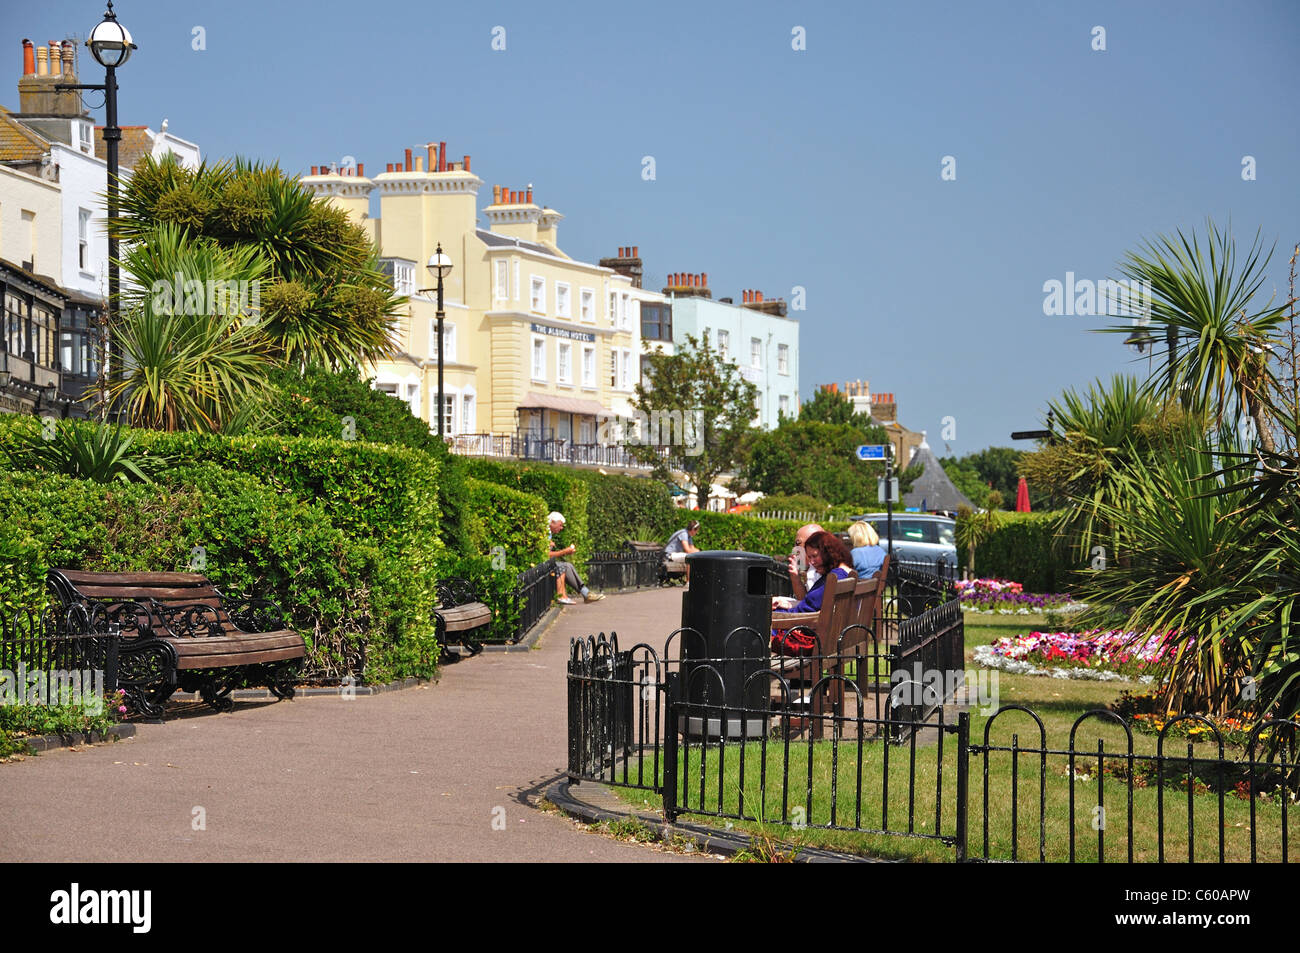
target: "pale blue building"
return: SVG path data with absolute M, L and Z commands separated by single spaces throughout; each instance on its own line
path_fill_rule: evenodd
M 790 417 L 797 416 L 799 405 L 799 379 L 798 375 L 799 321 L 787 316 L 785 301 L 764 301 L 758 292 L 743 292 L 741 305 L 725 300 L 716 301 L 692 293 L 678 294 L 671 287 L 665 290 L 671 299 L 672 339 L 675 345 L 684 345 L 687 335 L 702 339 L 706 333 L 711 346 L 737 367 L 742 376 L 759 389 L 756 423 L 769 430 L 776 428 L 781 412 Z

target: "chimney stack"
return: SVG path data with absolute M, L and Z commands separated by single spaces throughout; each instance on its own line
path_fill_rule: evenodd
M 36 72 L 34 47 L 30 39 L 23 39 L 22 43 L 23 51 L 23 76 L 34 76 Z

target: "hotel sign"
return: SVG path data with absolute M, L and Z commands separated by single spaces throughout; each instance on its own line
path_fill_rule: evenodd
M 594 334 L 562 328 L 532 323 L 531 328 L 532 332 L 587 343 L 594 343 L 597 338 Z

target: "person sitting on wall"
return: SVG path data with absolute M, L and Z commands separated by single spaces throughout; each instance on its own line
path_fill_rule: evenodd
M 853 566 L 857 572 L 859 579 L 869 579 L 876 575 L 882 567 L 887 554 L 885 549 L 881 546 L 877 532 L 870 523 L 860 519 L 849 526 L 848 533 L 854 547 L 851 551 Z
M 572 545 L 559 549 L 555 549 L 555 535 L 563 531 L 566 521 L 562 513 L 556 511 L 549 514 L 549 558 L 557 559 L 557 592 L 558 600 L 561 604 L 570 605 L 576 604 L 576 600 L 567 595 L 566 585 L 570 585 L 580 593 L 586 602 L 594 602 L 605 598 L 603 594 L 593 593 L 581 580 L 574 566 L 570 563 L 558 558 L 575 553 L 577 548 Z

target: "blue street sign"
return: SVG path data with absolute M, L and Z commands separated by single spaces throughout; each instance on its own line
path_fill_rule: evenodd
M 856 448 L 856 454 L 859 460 L 887 460 L 888 445 L 861 445 Z

